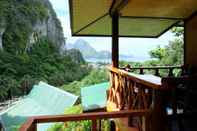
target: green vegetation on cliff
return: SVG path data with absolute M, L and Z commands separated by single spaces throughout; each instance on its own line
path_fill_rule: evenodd
M 13 55 L 13 54 L 5 51 L 1 51 L 0 54 L 0 73 L 1 71 L 0 77 L 1 79 L 0 84 L 1 82 L 0 98 L 3 98 L 7 96 L 8 89 L 9 90 L 11 90 L 13 95 L 19 95 L 24 91 L 29 91 L 32 85 L 36 82 L 41 80 L 46 81 L 53 85 L 58 86 L 71 82 L 75 80 L 79 80 L 83 78 L 87 74 L 89 70 L 87 66 L 83 66 L 82 64 L 79 64 L 72 60 L 69 56 L 60 54 L 56 48 L 55 48 L 51 42 L 45 39 L 42 39 L 32 47 L 30 51 L 22 54 Z
M 89 74 L 79 81 L 76 80 L 68 84 L 63 85 L 62 88 L 67 91 L 73 93 L 77 95 L 80 95 L 80 91 L 82 87 L 88 86 L 104 82 L 107 82 L 109 80 L 109 76 L 107 75 L 109 75 L 107 69 L 92 69 Z
M 60 47 L 64 42 L 64 38 L 62 28 L 60 23 L 49 1 L 47 0 L 1 0 L 0 3 L 0 30 L 4 29 L 3 30 L 2 35 L 0 38 L 2 41 L 3 48 L 4 50 L 14 54 L 22 53 L 26 51 L 32 43 L 32 39 L 37 39 L 43 36 L 43 35 Z M 62 42 L 57 42 L 60 41 Z
M 2 41 L 4 50 L 10 52 L 8 53 L 12 53 L 16 54 L 25 52 L 26 47 L 29 42 L 29 37 L 32 32 L 33 24 L 37 21 L 46 19 L 48 16 L 47 8 L 44 5 L 40 0 L 31 0 L 25 1 L 27 0 L 21 0 L 20 2 L 16 0 L 1 0 L 0 3 L 0 13 L 1 18 L 0 23 L 6 23 L 4 24 L 3 24 L 2 28 L 5 28 L 5 32 L 3 34 Z
M 88 74 L 89 70 L 88 66 L 85 66 L 85 62 L 80 52 L 73 51 L 71 57 L 67 53 L 59 50 L 60 46 L 57 41 L 50 40 L 52 36 L 55 40 L 59 40 L 59 38 L 63 38 L 62 29 L 61 25 L 49 1 L 47 0 L 0 0 L 0 29 L 2 36 L 2 42 L 3 48 L 0 52 L 0 101 L 8 98 L 11 94 L 15 96 L 19 96 L 23 94 L 23 92 L 27 92 L 31 89 L 32 85 L 41 80 L 46 81 L 50 84 L 57 86 L 61 86 L 62 85 L 73 81 L 82 79 L 84 76 Z M 40 32 L 43 26 L 47 28 L 44 33 Z M 36 37 L 35 40 L 31 41 L 32 34 Z M 45 32 L 49 33 L 51 34 L 45 34 Z M 44 24 L 42 27 L 42 22 Z

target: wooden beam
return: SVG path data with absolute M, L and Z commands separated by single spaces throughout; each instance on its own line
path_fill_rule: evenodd
M 184 59 L 185 57 L 184 61 L 185 63 L 183 64 L 188 65 L 191 67 L 192 67 L 196 68 L 197 66 L 197 62 L 196 58 L 197 52 L 197 43 L 196 45 L 197 41 L 196 37 L 197 31 L 197 13 L 194 14 L 185 21 L 184 39 L 185 44 L 184 47 L 185 54 Z M 193 71 L 192 72 L 193 74 Z
M 113 13 L 112 16 L 112 65 L 113 67 L 117 67 L 118 69 L 119 65 L 119 14 L 117 11 Z
M 25 122 L 20 128 L 19 131 L 32 131 L 32 129 L 36 129 L 31 127 L 37 127 L 34 125 L 41 123 L 59 122 L 73 121 L 90 120 L 108 119 L 111 118 L 121 118 L 131 116 L 146 116 L 149 112 L 149 110 L 127 110 L 125 111 L 110 112 L 106 112 L 88 113 L 79 114 L 69 115 L 58 115 L 42 116 L 38 116 L 32 117 Z

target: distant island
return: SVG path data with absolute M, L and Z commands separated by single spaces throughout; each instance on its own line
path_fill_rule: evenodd
M 86 41 L 82 39 L 78 39 L 75 43 L 67 43 L 64 48 L 67 50 L 74 49 L 75 49 L 79 50 L 82 54 L 84 58 L 87 62 L 105 62 L 110 63 L 111 59 L 111 52 L 107 51 L 108 50 L 97 51 Z M 129 61 L 138 61 L 142 62 L 140 61 L 150 60 L 150 58 L 149 57 L 137 56 L 124 54 L 120 54 L 119 57 L 120 60 Z
M 72 49 L 78 49 L 82 54 L 85 59 L 94 58 L 104 59 L 109 58 L 111 57 L 111 53 L 110 52 L 105 50 L 103 51 L 97 51 L 91 46 L 90 45 L 88 42 L 82 39 L 78 39 L 75 43 L 67 43 L 66 48 L 67 50 Z

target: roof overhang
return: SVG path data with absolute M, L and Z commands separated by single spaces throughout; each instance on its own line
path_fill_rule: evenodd
M 164 33 L 172 27 L 181 23 L 188 18 L 197 11 L 197 0 L 69 0 L 70 6 L 71 25 L 72 35 L 75 36 L 112 36 L 112 22 L 111 15 L 113 12 L 118 10 L 120 15 L 119 18 L 119 37 L 149 37 L 151 38 L 158 37 Z

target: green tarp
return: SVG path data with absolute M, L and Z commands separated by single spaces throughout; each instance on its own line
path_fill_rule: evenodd
M 106 106 L 107 98 L 106 91 L 109 87 L 109 82 L 105 82 L 107 83 L 103 83 L 90 86 L 82 88 L 81 91 L 82 106 L 84 111 L 88 111 L 98 109 L 105 108 Z
M 63 114 L 66 107 L 68 107 L 73 106 L 76 101 L 78 97 L 74 95 L 57 88 L 47 84 L 43 82 L 38 83 L 40 84 L 34 86 L 30 93 L 23 99 L 17 102 L 16 103 L 16 104 L 5 111 L 0 113 L 0 120 L 2 124 L 6 131 L 10 131 L 17 130 L 17 128 L 21 126 L 22 122 L 23 124 L 27 118 L 31 116 L 50 115 L 54 115 Z M 50 124 L 39 124 L 38 127 L 38 131 L 46 131 Z

